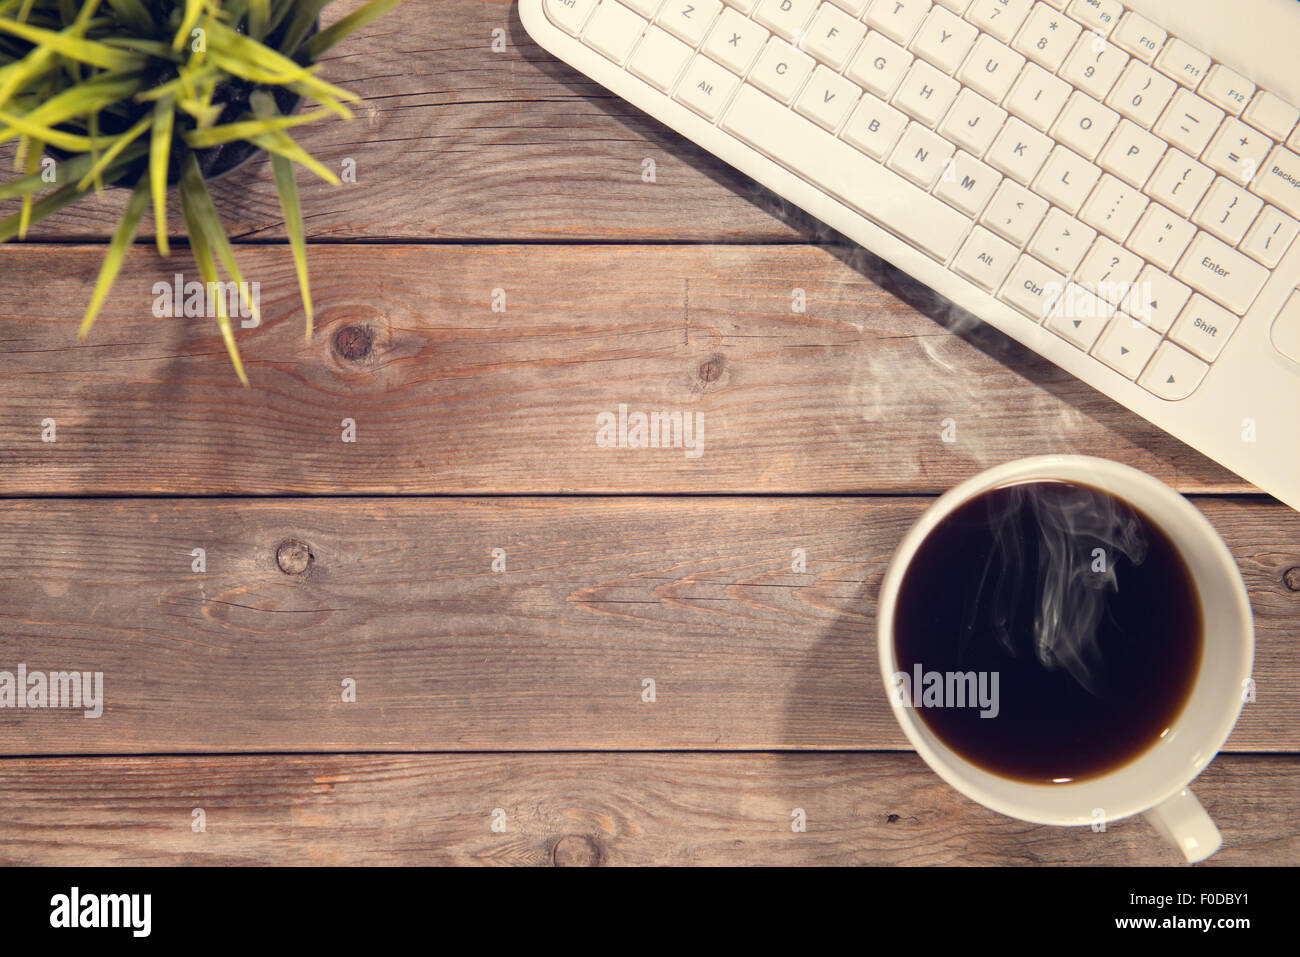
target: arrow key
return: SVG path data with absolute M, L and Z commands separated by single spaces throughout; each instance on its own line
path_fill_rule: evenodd
M 1191 395 L 1200 384 L 1210 366 L 1173 343 L 1164 341 L 1137 383 L 1160 398 L 1171 401 L 1182 400 Z
M 1135 380 L 1141 372 L 1156 349 L 1161 339 L 1158 333 L 1124 313 L 1118 313 L 1111 321 L 1092 351 L 1093 355 L 1130 380 Z
M 1166 333 L 1187 302 L 1191 294 L 1190 288 L 1156 267 L 1147 264 L 1141 272 L 1121 306 L 1124 311 L 1160 333 Z
M 1079 285 L 1070 282 L 1048 314 L 1045 325 L 1051 330 L 1084 351 L 1089 350 L 1100 333 L 1106 326 L 1113 311 L 1112 307 Z

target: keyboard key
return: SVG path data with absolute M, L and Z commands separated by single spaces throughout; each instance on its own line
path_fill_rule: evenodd
M 1057 145 L 1053 150 L 1034 184 L 1033 190 L 1072 215 L 1076 214 L 1102 174 L 1102 169 L 1065 147 Z
M 1273 146 L 1273 142 L 1251 127 L 1235 118 L 1229 118 L 1224 122 L 1201 158 L 1204 163 L 1243 186 L 1250 184 Z
M 1128 54 L 1094 34 L 1084 33 L 1078 40 L 1060 75 L 1070 83 L 1099 100 L 1105 98 L 1113 87 L 1129 60 Z
M 1143 264 L 1141 258 L 1117 245 L 1105 237 L 1099 237 L 1079 267 L 1075 278 L 1077 282 L 1105 301 L 1116 306 L 1129 300 Z
M 1176 83 L 1142 63 L 1132 60 L 1127 66 L 1105 102 L 1142 127 L 1150 129 L 1159 117 L 1175 91 Z
M 1167 42 L 1155 61 L 1156 68 L 1183 86 L 1195 89 L 1201 83 L 1210 67 L 1212 58 L 1179 38 L 1175 38 Z
M 924 188 L 928 189 L 937 181 L 953 151 L 953 145 L 914 121 L 906 129 L 887 164 L 891 168 Z
M 1030 256 L 1021 256 L 1002 288 L 999 298 L 1037 322 L 1042 322 L 1064 290 L 1065 277 Z
M 1007 121 L 986 157 L 987 162 L 1022 183 L 1029 183 L 1045 161 L 1054 144 L 1047 136 L 1033 129 L 1019 119 L 1012 117 Z
M 867 33 L 866 27 L 835 6 L 823 3 L 808 30 L 803 48 L 822 62 L 829 65 L 839 72 Z
M 1028 251 L 1038 259 L 1065 274 L 1071 273 L 1091 246 L 1096 235 L 1096 231 L 1058 209 L 1054 208 L 1049 211 L 1028 247 Z
M 632 73 L 666 93 L 670 90 L 694 53 L 690 47 L 658 26 L 651 26 L 629 63 L 629 68 Z
M 1070 282 L 1047 316 L 1046 327 L 1082 350 L 1089 351 L 1101 332 L 1109 323 L 1113 310 L 1089 291 Z
M 1163 334 L 1169 329 L 1192 293 L 1188 287 L 1154 266 L 1148 265 L 1143 268 L 1121 308 L 1129 315 L 1139 320 L 1157 332 Z
M 1224 346 L 1239 324 L 1239 318 L 1199 294 L 1191 299 L 1170 332 L 1170 338 L 1207 362 L 1213 362 L 1219 357 Z
M 1103 168 L 1135 188 L 1141 189 L 1161 159 L 1166 149 L 1166 143 L 1144 130 L 1129 120 L 1123 119 L 1109 140 L 1098 161 Z
M 930 0 L 877 0 L 869 9 L 865 18 L 868 25 L 901 45 L 906 46 L 916 32 L 930 8 Z
M 1003 104 L 1008 111 L 1041 130 L 1046 131 L 1056 119 L 1071 93 L 1071 89 L 1068 83 L 1052 75 L 1036 64 L 1029 64 L 1024 68 Z
M 969 23 L 960 19 L 949 10 L 936 6 L 930 12 L 910 46 L 912 51 L 946 73 L 952 74 L 962 62 L 978 35 L 977 29 Z
M 841 134 L 842 138 L 880 163 L 889 155 L 908 123 L 907 116 L 870 94 L 866 94 L 861 99 Z
M 621 0 L 624 4 L 632 9 L 639 14 L 648 19 L 652 19 L 657 11 L 661 4 L 661 0 Z
M 970 220 L 946 204 L 863 157 L 861 153 L 747 84 L 740 89 L 722 120 L 725 129 L 788 168 L 798 170 L 807 180 L 841 199 L 884 228 L 942 262 L 952 259 L 969 229 Z
M 1072 95 L 1053 128 L 1052 135 L 1062 144 L 1090 160 L 1094 161 L 1119 121 L 1119 114 L 1082 92 L 1076 91 Z
M 1214 179 L 1214 172 L 1177 149 L 1170 149 L 1145 188 L 1149 195 L 1184 217 L 1189 217 Z
M 1270 269 L 1275 268 L 1300 232 L 1300 223 L 1272 206 L 1266 206 L 1247 235 L 1240 247 L 1243 252 Z
M 1223 110 L 1185 89 L 1179 89 L 1155 127 L 1155 132 L 1172 145 L 1192 155 L 1200 155 L 1225 117 Z
M 1289 136 L 1300 117 L 1300 110 L 1267 91 L 1259 91 L 1244 112 L 1243 117 L 1247 122 L 1259 129 L 1275 140 L 1284 140 Z
M 1155 351 L 1161 339 L 1160 334 L 1122 313 L 1118 313 L 1111 320 L 1092 351 L 1093 355 L 1120 374 L 1131 380 L 1136 379 Z
M 868 36 L 849 66 L 847 74 L 852 80 L 882 99 L 891 98 L 913 60 L 913 55 L 880 33 L 872 32 Z
M 1115 242 L 1122 243 L 1127 237 L 1143 212 L 1148 201 L 1141 193 L 1109 174 L 1104 175 L 1083 209 L 1081 217 Z
M 705 53 L 735 73 L 743 75 L 763 48 L 771 35 L 754 21 L 743 16 L 735 10 L 728 8 L 722 14 L 710 32 L 703 49 Z
M 1207 233 L 1199 232 L 1173 273 L 1176 277 L 1238 315 L 1244 315 L 1269 277 L 1269 271 Z
M 1017 259 L 1017 248 L 997 237 L 983 227 L 977 226 L 953 262 L 952 269 L 987 291 L 993 291 L 1000 285 Z
M 1277 146 L 1269 156 L 1261 171 L 1255 178 L 1251 188 L 1257 194 L 1293 216 L 1300 217 L 1300 156 L 1283 146 Z
M 1017 246 L 1023 246 L 1034 232 L 1048 210 L 1048 203 L 1042 198 L 1010 180 L 1004 180 L 999 186 L 993 198 L 981 218 L 981 222 Z
M 1230 245 L 1239 243 L 1263 206 L 1263 201 L 1238 187 L 1223 177 L 1218 177 L 1192 217 L 1194 222 Z
M 1059 69 L 1070 51 L 1081 30 L 1080 25 L 1043 3 L 1038 3 L 1033 9 L 1012 44 L 1013 48 L 1054 74 Z
M 724 104 L 739 84 L 739 78 L 704 55 L 697 55 L 688 67 L 677 87 L 675 99 L 699 113 L 710 121 L 716 119 Z
M 892 100 L 893 104 L 927 126 L 934 127 L 947 111 L 960 89 L 957 81 L 947 76 L 925 61 L 917 60 L 912 64 Z
M 1196 232 L 1196 226 L 1157 203 L 1151 203 L 1126 245 L 1139 255 L 1167 271 L 1172 270 Z
M 1138 381 L 1141 386 L 1160 398 L 1172 401 L 1182 400 L 1191 395 L 1200 384 L 1209 368 L 1207 364 L 1171 342 L 1162 343 Z
M 1109 39 L 1118 46 L 1134 56 L 1148 63 L 1153 61 L 1163 45 L 1167 36 L 1166 32 L 1135 12 L 1129 12 L 1123 17 Z
M 754 14 L 756 19 L 785 40 L 790 41 L 802 40 L 805 35 L 805 30 L 818 4 L 818 0 L 761 0 Z M 669 0 L 670 4 L 682 0 Z
M 962 83 L 994 102 L 1000 102 L 1015 81 L 1026 61 L 1024 57 L 993 37 L 981 34 L 974 48 L 959 71 L 958 77 Z
M 1004 42 L 1009 42 L 1019 29 L 1033 6 L 1033 0 L 976 0 L 966 11 L 965 18 L 981 30 Z
M 1222 65 L 1214 65 L 1210 70 L 1200 89 L 1201 95 L 1227 112 L 1232 115 L 1239 115 L 1254 95 L 1255 84 L 1234 71 Z
M 871 0 L 830 0 L 836 5 L 848 13 L 855 17 L 860 17 L 865 11 L 870 4 Z M 753 2 L 753 0 L 745 0 L 745 2 Z
M 693 47 L 699 47 L 713 22 L 722 9 L 722 4 L 717 0 L 666 0 L 656 19 L 659 24 Z
M 545 0 L 545 11 L 550 19 L 559 27 L 566 32 L 574 36 L 578 35 L 589 16 L 596 7 L 599 0 Z
M 625 61 L 647 25 L 647 21 L 627 7 L 614 0 L 605 0 L 587 23 L 582 35 L 583 42 L 621 65 Z
M 1005 120 L 1008 113 L 971 89 L 963 89 L 940 125 L 939 132 L 959 146 L 978 156 L 985 152 Z
M 1111 31 L 1124 12 L 1122 4 L 1117 0 L 1072 0 L 1067 11 L 1071 16 L 1078 20 L 1091 31 L 1105 35 Z
M 862 90 L 823 64 L 819 65 L 799 96 L 795 106 L 798 111 L 829 131 L 835 131 L 847 116 L 858 100 Z
M 978 216 L 988 202 L 1002 178 L 996 171 L 964 151 L 957 151 L 942 171 L 934 194 L 972 218 Z
M 757 63 L 749 75 L 749 82 L 784 103 L 789 104 L 814 67 L 815 61 L 809 56 L 778 37 L 772 37 L 764 48 Z
M 1274 321 L 1271 332 L 1271 341 L 1275 349 L 1281 354 L 1296 363 L 1300 363 L 1300 289 L 1293 292 Z

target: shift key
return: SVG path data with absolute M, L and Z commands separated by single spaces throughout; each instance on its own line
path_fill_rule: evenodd
M 1200 231 L 1174 270 L 1174 276 L 1211 299 L 1240 316 L 1244 315 L 1271 275 L 1268 270 L 1207 233 Z
M 947 263 L 956 252 L 971 224 L 970 219 L 800 116 L 753 87 L 742 86 L 722 120 L 723 128 L 764 154 L 855 208 L 868 218 L 933 257 Z

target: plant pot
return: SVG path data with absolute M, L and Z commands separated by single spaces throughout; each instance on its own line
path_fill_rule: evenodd
M 227 83 L 217 86 L 213 101 L 224 104 L 217 125 L 233 122 L 251 109 L 250 96 L 260 88 L 270 92 L 281 115 L 294 114 L 304 100 L 302 96 L 278 85 L 262 86 L 240 78 L 231 78 Z M 209 183 L 239 168 L 263 150 L 254 144 L 243 139 L 231 143 L 192 151 L 196 158 L 204 180 Z M 126 166 L 110 186 L 130 188 L 148 171 L 149 157 L 145 155 Z M 182 154 L 178 154 L 174 140 L 168 171 L 168 185 L 175 186 L 179 181 Z M 103 132 L 112 135 L 124 132 L 138 117 L 105 127 Z M 58 160 L 67 160 L 75 154 L 47 144 L 44 151 Z M 319 31 L 320 21 L 318 17 L 305 35 L 309 38 Z M 164 75 L 157 78 L 159 83 L 165 82 L 173 77 Z

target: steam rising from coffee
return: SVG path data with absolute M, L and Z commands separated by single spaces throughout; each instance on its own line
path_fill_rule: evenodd
M 1018 615 L 1024 614 L 1023 588 L 1033 587 L 1032 649 L 1040 666 L 1050 671 L 1064 670 L 1093 695 L 1102 694 L 1103 664 L 1097 633 L 1106 610 L 1108 594 L 1120 590 L 1115 568 L 1121 555 L 1136 566 L 1147 558 L 1148 541 L 1139 518 L 1112 497 L 1095 495 L 1081 487 L 1058 485 L 1050 496 L 1042 494 L 1036 485 L 1016 486 L 990 510 L 989 521 L 995 542 L 965 613 L 961 641 L 963 650 L 975 635 L 977 616 L 986 603 L 994 637 L 1014 656 L 1017 652 L 1015 638 Z M 1031 587 L 1025 578 L 1030 565 L 1037 564 L 1037 576 Z M 1037 555 L 1025 553 L 1036 545 Z

